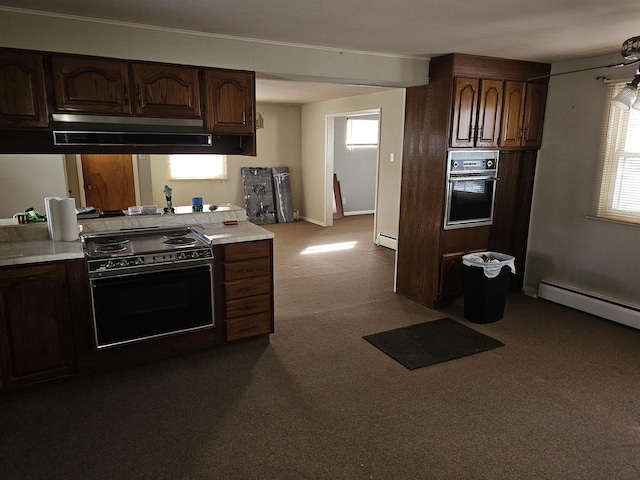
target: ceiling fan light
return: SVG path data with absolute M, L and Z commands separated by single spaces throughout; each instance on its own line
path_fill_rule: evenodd
M 631 106 L 634 110 L 640 110 L 640 95 L 638 95 L 635 101 Z
M 616 107 L 625 110 L 629 110 L 632 105 L 636 99 L 637 95 L 637 90 L 635 86 L 628 85 L 617 95 L 611 100 L 611 104 Z

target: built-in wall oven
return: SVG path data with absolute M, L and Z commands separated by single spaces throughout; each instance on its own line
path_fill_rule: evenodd
M 194 330 L 214 327 L 213 286 L 213 255 L 209 240 L 197 231 L 188 227 L 172 228 L 151 228 L 83 235 L 90 287 L 93 325 L 94 345 L 97 350 Z
M 445 204 L 444 229 L 449 229 L 488 225 L 492 224 L 497 177 L 499 150 L 466 150 L 449 150 L 447 160 L 446 193 Z

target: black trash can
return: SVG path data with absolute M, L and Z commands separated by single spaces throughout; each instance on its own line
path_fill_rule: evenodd
M 499 320 L 503 317 L 511 276 L 515 273 L 514 256 L 493 252 L 481 252 L 462 256 L 464 269 L 463 274 L 464 318 L 476 323 L 491 323 Z

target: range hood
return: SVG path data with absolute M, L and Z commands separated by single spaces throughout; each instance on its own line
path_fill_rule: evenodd
M 99 116 L 67 114 L 52 114 L 53 142 L 55 146 L 167 146 L 178 147 L 182 146 L 207 147 L 212 147 L 212 134 L 206 131 L 202 120 L 192 119 L 175 119 L 140 117 Z

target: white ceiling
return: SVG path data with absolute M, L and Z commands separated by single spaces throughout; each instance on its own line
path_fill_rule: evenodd
M 38 11 L 215 34 L 240 38 L 299 45 L 309 45 L 334 49 L 426 58 L 453 52 L 551 63 L 616 52 L 627 38 L 640 35 L 640 0 L 489 0 L 480 1 L 456 0 L 329 0 L 312 1 L 296 0 L 134 0 L 0 0 L 0 5 Z M 257 83 L 257 101 L 279 101 L 284 94 L 288 103 L 305 103 L 370 92 L 368 88 L 259 79 Z

